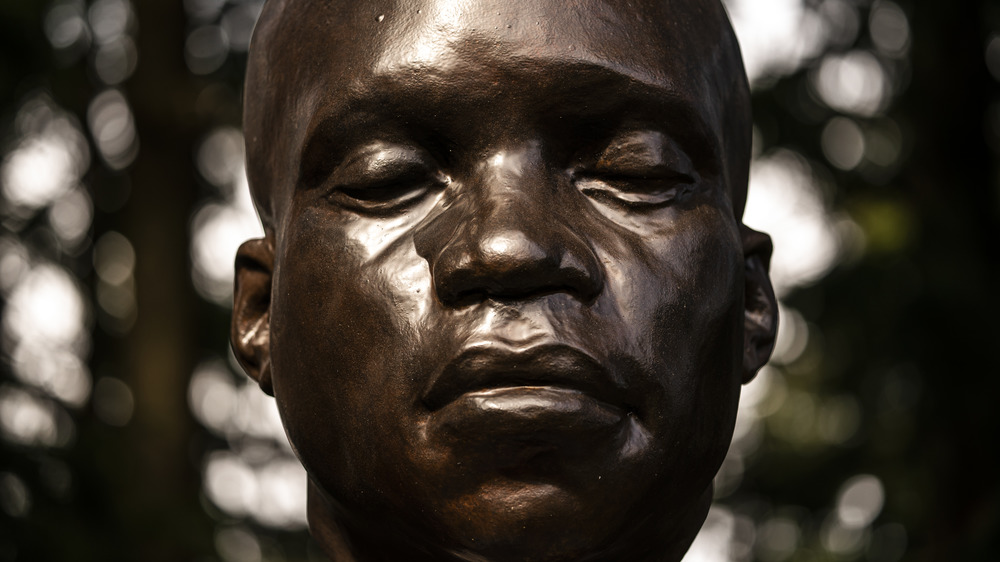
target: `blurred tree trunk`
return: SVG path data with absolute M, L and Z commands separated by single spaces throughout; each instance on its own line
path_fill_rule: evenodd
M 189 560 L 209 542 L 212 526 L 199 503 L 200 478 L 191 445 L 197 428 L 189 412 L 186 398 L 189 376 L 197 358 L 197 340 L 192 333 L 202 303 L 193 290 L 190 279 L 188 222 L 197 197 L 192 149 L 202 128 L 193 112 L 197 92 L 184 63 L 185 16 L 181 2 L 135 1 L 138 22 L 139 66 L 126 86 L 140 136 L 140 152 L 130 172 L 131 195 L 124 213 L 123 233 L 130 239 L 138 256 L 135 271 L 138 315 L 133 331 L 114 351 L 119 368 L 134 392 L 135 408 L 127 436 L 130 466 L 122 466 L 122 487 L 116 491 L 123 521 L 129 528 L 127 559 L 148 561 Z
M 919 433 L 925 462 L 933 476 L 926 529 L 912 528 L 916 544 L 927 542 L 918 552 L 918 560 L 995 560 L 1000 539 L 1000 491 L 996 478 L 996 449 L 1000 429 L 995 403 L 1000 387 L 995 366 L 995 349 L 1000 333 L 996 326 L 1000 310 L 995 292 L 1000 263 L 997 241 L 1000 237 L 1000 212 L 996 158 L 984 140 L 989 128 L 989 105 L 1000 100 L 1000 89 L 987 70 L 984 52 L 992 34 L 1000 30 L 1000 11 L 991 1 L 961 9 L 951 2 L 913 3 L 913 80 L 902 107 L 914 120 L 914 154 L 904 179 L 926 228 L 914 257 L 923 275 L 924 295 L 909 314 L 923 328 L 910 351 L 925 375 L 927 400 L 921 413 Z

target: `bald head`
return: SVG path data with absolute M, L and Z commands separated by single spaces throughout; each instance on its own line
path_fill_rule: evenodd
M 518 3 L 496 0 L 470 3 L 448 0 L 358 2 L 294 0 L 268 0 L 255 29 L 246 78 L 244 120 L 251 191 L 266 228 L 279 219 L 293 187 L 303 181 L 302 158 L 317 127 L 330 127 L 321 114 L 335 112 L 349 122 L 352 108 L 368 100 L 407 102 L 403 99 L 388 100 L 381 83 L 400 83 L 439 99 L 440 105 L 458 109 L 464 101 L 479 106 L 525 95 L 513 73 L 554 91 L 544 93 L 553 104 L 584 115 L 594 103 L 572 91 L 559 91 L 560 72 L 589 67 L 623 78 L 621 88 L 608 90 L 605 95 L 647 87 L 675 106 L 678 127 L 699 127 L 717 148 L 718 168 L 738 219 L 744 206 L 749 165 L 751 120 L 748 88 L 739 49 L 721 2 L 647 0 L 626 5 L 603 0 L 545 1 Z M 462 91 L 453 89 L 455 76 L 478 73 L 478 80 Z M 460 120 L 464 116 L 453 114 L 445 117 Z

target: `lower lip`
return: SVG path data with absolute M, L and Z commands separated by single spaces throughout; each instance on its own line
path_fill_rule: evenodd
M 530 441 L 553 442 L 570 440 L 591 442 L 597 434 L 618 429 L 628 416 L 623 410 L 594 398 L 578 390 L 548 386 L 517 386 L 482 390 L 466 393 L 432 415 L 429 430 L 435 434 L 439 432 L 468 444 L 486 443 L 507 438 Z

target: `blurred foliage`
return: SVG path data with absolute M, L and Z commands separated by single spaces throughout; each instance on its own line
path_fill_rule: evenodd
M 1000 303 L 993 283 L 1000 277 L 1000 76 L 988 71 L 988 46 L 1000 31 L 1000 6 L 990 0 L 898 2 L 910 25 L 906 56 L 888 56 L 869 34 L 871 3 L 855 0 L 858 28 L 792 73 L 758 80 L 753 97 L 759 154 L 789 149 L 803 156 L 833 210 L 857 224 L 856 244 L 826 277 L 783 296 L 805 348 L 770 367 L 759 444 L 742 460 L 741 481 L 718 501 L 752 524 L 757 543 L 766 545 L 769 536 L 792 536 L 791 550 L 757 548 L 739 559 L 807 561 L 833 560 L 992 561 L 1000 550 L 1000 489 L 997 485 L 998 414 L 991 408 L 1000 391 L 993 345 L 1000 340 Z M 197 423 L 187 408 L 188 380 L 200 360 L 226 354 L 229 309 L 199 297 L 191 281 L 191 216 L 199 204 L 220 194 L 197 170 L 193 157 L 202 138 L 217 126 L 239 126 L 239 93 L 245 56 L 238 47 L 219 61 L 184 58 L 197 9 L 237 2 L 135 2 L 131 31 L 139 65 L 117 84 L 130 102 L 140 146 L 135 161 L 118 167 L 102 159 L 88 110 L 108 79 L 95 73 L 98 47 L 88 42 L 56 50 L 46 38 L 45 23 L 52 6 L 72 5 L 84 12 L 98 2 L 75 0 L 57 3 L 5 0 L 0 9 L 0 151 L 6 155 L 18 142 L 14 124 L 19 107 L 42 93 L 77 118 L 82 131 L 89 120 L 90 161 L 83 180 L 95 211 L 85 240 L 71 247 L 56 240 L 41 215 L 13 221 L 12 206 L 2 201 L 2 233 L 71 273 L 90 298 L 97 298 L 102 281 L 93 268 L 93 244 L 109 232 L 122 233 L 134 248 L 135 323 L 124 327 L 92 304 L 88 369 L 97 383 L 91 402 L 68 410 L 74 435 L 65 446 L 41 446 L 0 439 L 0 560 L 236 560 L 304 560 L 316 557 L 303 532 L 280 531 L 225 513 L 204 496 L 201 481 L 205 455 L 229 444 Z M 894 92 L 882 108 L 862 113 L 834 109 L 816 88 L 824 59 L 838 54 L 869 53 L 886 70 Z M 861 546 L 831 553 L 829 529 L 824 527 L 843 485 L 859 474 L 874 475 L 884 487 L 885 505 Z M 135 404 L 124 425 L 111 424 L 99 401 L 103 380 L 125 381 Z M 835 153 L 822 139 L 839 131 L 862 136 L 865 149 L 860 157 Z M 5 345 L 0 375 L 3 388 L 26 388 L 13 372 L 11 352 Z

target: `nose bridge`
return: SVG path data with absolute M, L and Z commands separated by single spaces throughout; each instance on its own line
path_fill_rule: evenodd
M 417 249 L 429 262 L 438 296 L 443 302 L 452 304 L 488 298 L 518 299 L 556 292 L 567 292 L 583 301 L 593 300 L 604 285 L 597 259 L 588 243 L 574 232 L 564 216 L 558 177 L 548 168 L 538 143 L 524 143 L 516 148 L 488 153 L 474 168 L 474 172 L 463 187 L 464 202 L 454 205 L 442 214 L 450 214 L 451 228 L 435 229 L 440 232 L 451 231 L 448 240 L 423 240 L 423 250 Z
M 526 143 L 516 148 L 493 152 L 479 164 L 470 191 L 470 197 L 476 200 L 475 213 L 470 225 L 475 227 L 488 238 L 499 233 L 506 232 L 513 236 L 541 235 L 537 219 L 553 209 L 557 192 L 555 180 L 547 169 L 538 143 Z M 482 239 L 479 244 L 491 242 Z

